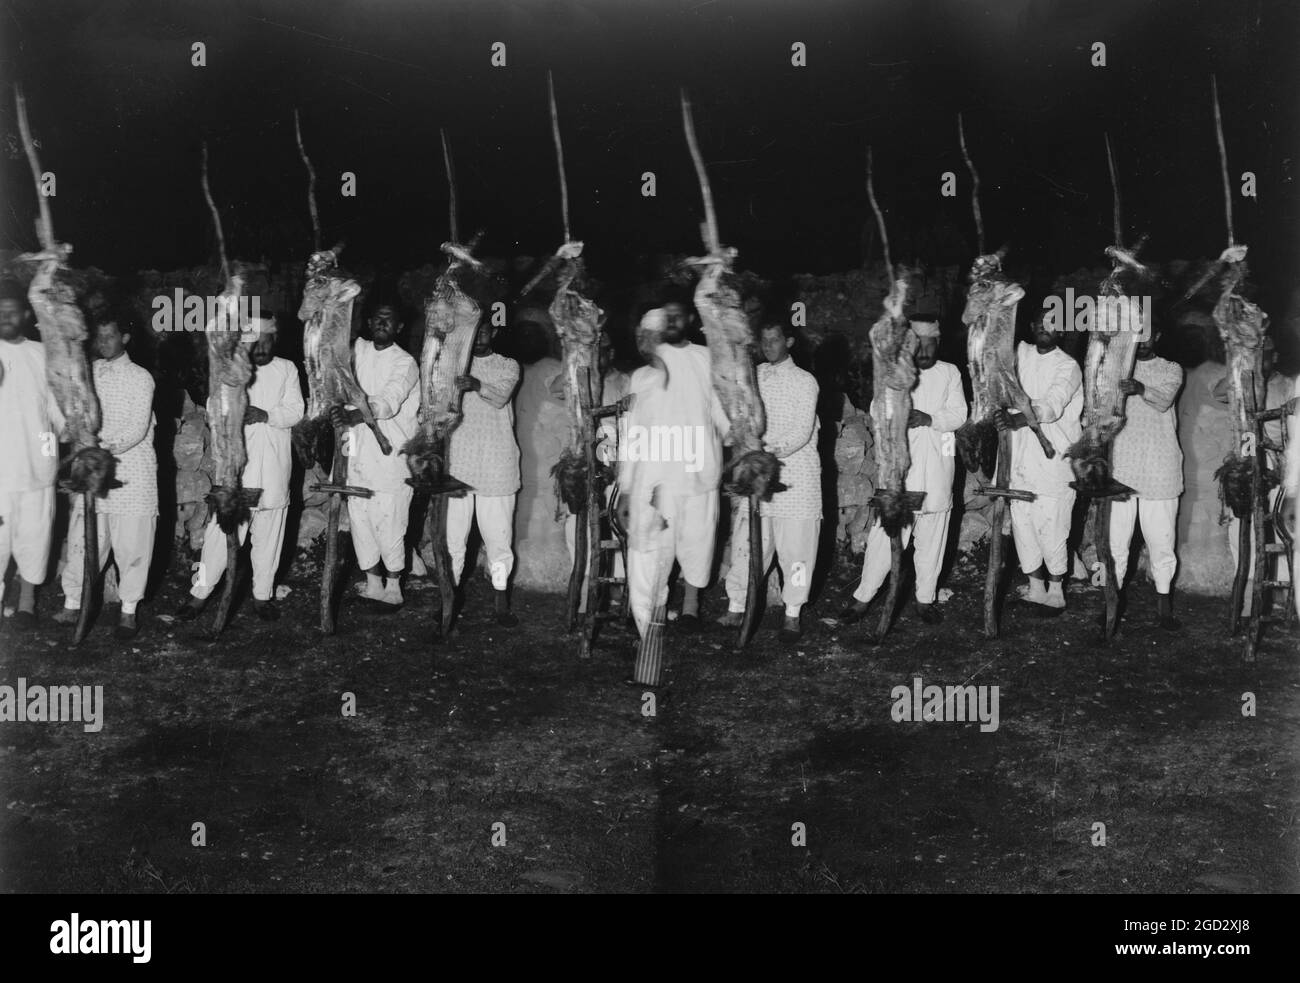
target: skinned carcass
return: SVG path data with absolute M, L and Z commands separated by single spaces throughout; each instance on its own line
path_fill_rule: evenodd
M 875 502 L 882 527 L 893 538 L 911 519 L 911 513 L 923 504 L 924 492 L 907 492 L 905 485 L 911 463 L 907 429 L 912 408 L 910 393 L 916 384 L 918 376 L 915 360 L 918 340 L 903 312 L 909 283 L 904 275 L 894 280 L 884 303 L 884 311 L 869 331 L 873 377 L 872 425 L 878 468 Z
M 1231 448 L 1215 475 L 1220 484 L 1220 497 L 1224 508 L 1240 519 L 1252 513 L 1252 479 L 1257 456 L 1254 452 L 1254 415 L 1260 407 L 1265 378 L 1263 360 L 1267 316 L 1260 308 L 1241 295 L 1240 288 L 1247 278 L 1246 245 L 1234 245 L 1225 250 L 1218 261 L 1226 268 L 1221 279 L 1222 292 L 1212 315 L 1226 351 Z M 1261 486 L 1266 489 L 1277 483 L 1278 476 L 1270 470 L 1261 474 Z
M 1015 326 L 1017 305 L 1024 295 L 1023 287 L 1003 276 L 1001 262 L 1004 254 L 1000 252 L 976 258 L 969 275 L 970 284 L 962 319 L 968 328 L 967 341 L 968 365 L 972 387 L 973 405 L 970 419 L 957 430 L 955 436 L 960 453 L 969 471 L 982 470 L 991 476 L 997 454 L 997 431 L 993 417 L 998 410 L 1014 409 L 1024 416 L 1047 457 L 1053 458 L 1056 452 L 1043 433 L 1029 400 L 1018 380 L 1015 349 Z
M 566 242 L 556 253 L 559 263 L 556 292 L 549 309 L 560 339 L 564 393 L 569 425 L 569 442 L 551 472 L 556 482 L 557 496 L 573 515 L 579 515 L 588 505 L 588 444 L 591 439 L 591 409 L 599 403 L 597 363 L 600 333 L 605 312 L 582 293 L 585 275 L 581 242 Z
M 780 462 L 776 456 L 763 449 L 762 436 L 766 428 L 765 412 L 757 387 L 754 334 L 742 304 L 736 277 L 731 267 L 737 252 L 734 248 L 727 248 L 700 261 L 703 267 L 694 298 L 709 349 L 713 385 L 731 425 L 732 456 L 722 483 L 729 493 L 747 497 L 753 495 L 766 500 L 784 487 L 779 481 Z
M 380 430 L 365 394 L 357 381 L 352 364 L 351 336 L 353 302 L 360 292 L 360 285 L 337 270 L 340 246 L 313 253 L 307 265 L 307 279 L 298 315 L 304 326 L 303 346 L 308 386 L 308 402 L 306 416 L 293 430 L 294 444 L 303 460 L 308 462 L 329 460 L 329 454 L 321 453 L 323 442 L 333 430 L 329 411 L 349 404 L 359 409 L 363 422 L 371 429 L 383 454 L 391 454 L 391 444 Z
M 1113 262 L 1112 271 L 1101 283 L 1083 369 L 1084 406 L 1081 437 L 1067 452 L 1075 477 L 1073 484 L 1077 491 L 1094 497 L 1131 495 L 1134 490 L 1112 479 L 1111 450 L 1115 436 L 1124 427 L 1126 396 L 1119 384 L 1133 375 L 1138 345 L 1149 338 L 1150 325 L 1141 312 L 1148 309 L 1149 299 L 1137 296 L 1133 290 L 1150 284 L 1150 272 L 1136 260 L 1134 252 L 1112 245 L 1105 250 Z
M 463 393 L 456 381 L 468 372 L 477 330 L 483 313 L 477 285 L 483 274 L 482 264 L 471 255 L 475 242 L 465 246 L 446 241 L 441 248 L 448 258 L 448 266 L 439 278 L 425 305 L 425 329 L 420 359 L 421 399 L 418 421 L 419 430 L 403 447 L 411 477 L 406 480 L 416 489 L 435 495 L 462 494 L 469 486 L 447 473 L 447 440 L 461 421 Z
M 242 342 L 238 311 L 244 278 L 238 273 L 232 276 L 226 289 L 219 298 L 214 318 L 205 325 L 209 368 L 207 414 L 211 434 L 214 471 L 212 487 L 206 497 L 221 529 L 228 534 L 236 532 L 240 524 L 249 520 L 251 509 L 260 499 L 262 489 L 242 488 L 242 476 L 247 460 L 244 432 L 244 419 L 249 404 L 247 389 L 253 370 L 248 348 Z M 231 567 L 228 575 L 233 582 L 235 569 Z

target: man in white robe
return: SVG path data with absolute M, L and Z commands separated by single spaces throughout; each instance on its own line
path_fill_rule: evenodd
M 468 373 L 457 380 L 463 390 L 462 419 L 449 440 L 449 472 L 471 487 L 465 495 L 447 499 L 447 545 L 454 583 L 460 584 L 466 563 L 468 536 L 476 522 L 487 554 L 490 581 L 494 592 L 494 617 L 501 627 L 514 627 L 519 621 L 509 608 L 509 580 L 514 568 L 513 533 L 516 498 L 521 485 L 520 454 L 514 431 L 513 397 L 521 376 L 519 363 L 492 350 L 495 328 L 486 317 L 478 327 Z
M 368 320 L 370 338 L 358 338 L 354 345 L 354 371 L 379 428 L 392 447 L 386 456 L 371 429 L 362 422 L 361 410 L 351 406 L 333 409 L 334 423 L 348 427 L 344 434 L 349 484 L 372 490 L 372 497 L 349 496 L 347 502 L 353 547 L 360 568 L 366 573 L 366 582 L 357 589 L 360 596 L 396 608 L 405 603 L 399 581 L 406 565 L 406 538 L 413 488 L 407 481 L 410 474 L 403 448 L 416 432 L 420 398 L 419 369 L 415 359 L 395 342 L 402 325 L 399 309 L 391 305 L 379 305 Z
M 647 311 L 638 330 L 643 336 L 661 339 L 650 348 L 657 363 L 634 371 L 629 387 L 632 403 L 625 418 L 625 438 L 620 445 L 620 496 L 617 513 L 628 534 L 628 602 L 641 638 L 633 682 L 658 686 L 662 665 L 662 634 L 668 596 L 668 583 L 674 561 L 680 565 L 685 587 L 681 621 L 698 625 L 698 591 L 708 584 L 713 561 L 721 479 L 722 435 L 729 430 L 729 422 L 713 389 L 708 349 L 688 342 L 686 316 L 671 316 L 662 308 Z
M 819 424 L 817 419 L 818 383 L 812 374 L 796 366 L 790 353 L 796 339 L 785 321 L 765 325 L 759 341 L 765 361 L 757 369 L 757 384 L 767 420 L 763 438 L 764 448 L 777 456 L 781 464 L 779 480 L 787 488 L 760 504 L 762 567 L 765 577 L 775 557 L 780 565 L 785 613 L 779 640 L 789 645 L 802 638 L 801 611 L 809 595 L 818 549 L 822 516 L 821 464 L 818 449 Z M 749 506 L 746 500 L 732 498 L 731 560 L 726 579 L 729 612 L 718 620 L 723 627 L 738 627 L 743 619 L 749 581 Z
M 911 462 L 905 481 L 905 490 L 925 493 L 920 509 L 913 513 L 913 521 L 900 532 L 903 549 L 912 544 L 915 575 L 915 606 L 920 619 L 932 625 L 943 620 L 936 606 L 938 578 L 943 561 L 951 517 L 956 456 L 954 432 L 968 419 L 968 407 L 958 367 L 937 359 L 940 336 L 939 323 L 931 318 L 916 318 L 910 323 L 919 340 L 915 358 L 919 381 L 911 394 L 912 410 L 909 420 L 908 443 Z M 862 576 L 852 604 L 838 618 L 844 624 L 860 619 L 892 570 L 892 546 L 888 535 L 877 519 L 868 533 Z M 873 398 L 872 413 L 882 412 Z
M 36 587 L 43 583 L 47 574 L 55 504 L 55 486 L 59 457 L 58 439 L 65 422 L 47 382 L 44 346 L 25 335 L 33 316 L 24 291 L 16 284 L 6 284 L 0 299 L 0 422 L 0 544 L 0 598 L 15 630 L 28 631 L 35 626 Z M 16 562 L 17 605 L 4 601 L 4 582 L 11 558 Z
M 1112 472 L 1115 480 L 1136 490 L 1126 501 L 1114 500 L 1111 505 L 1110 545 L 1118 588 L 1124 586 L 1134 528 L 1139 526 L 1150 558 L 1150 568 L 1157 592 L 1157 612 L 1161 628 L 1172 631 L 1182 627 L 1172 612 L 1172 583 L 1178 565 L 1175 544 L 1178 503 L 1183 491 L 1183 455 L 1177 439 L 1176 397 L 1183 384 L 1183 369 L 1175 363 L 1154 355 L 1156 335 L 1138 345 L 1133 378 L 1120 381 L 1120 390 L 1126 394 L 1124 426 L 1116 436 L 1112 447 Z
M 118 569 L 119 623 L 113 635 L 120 641 L 128 641 L 138 633 L 137 607 L 144 594 L 153 552 L 158 512 L 158 467 L 154 443 L 155 419 L 152 406 L 155 386 L 152 374 L 132 361 L 125 348 L 131 338 L 115 320 L 107 319 L 95 326 L 94 346 L 97 357 L 92 366 L 93 382 L 101 410 L 100 445 L 116 458 L 115 479 L 122 484 L 96 500 L 97 555 L 102 570 L 112 557 Z M 79 617 L 84 574 L 85 518 L 79 501 L 74 499 L 70 513 L 66 560 L 62 576 L 64 608 L 53 620 L 74 625 Z
M 1036 493 L 1035 502 L 1010 500 L 1012 533 L 1022 571 L 1028 578 L 1028 586 L 1019 593 L 1024 600 L 1058 612 L 1064 609 L 1063 581 L 1069 568 L 1068 541 L 1076 493 L 1070 483 L 1075 479 L 1066 452 L 1081 437 L 1083 400 L 1082 373 L 1078 362 L 1058 347 L 1056 335 L 1040 318 L 1034 325 L 1034 343 L 1022 342 L 1017 349 L 1018 378 L 1056 455 L 1049 460 L 1022 414 L 1014 410 L 999 410 L 994 417 L 1000 429 L 1012 429 L 1011 487 Z
M 272 317 L 254 320 L 243 341 L 249 345 L 254 374 L 248 385 L 248 401 L 244 429 L 247 459 L 241 480 L 244 488 L 262 488 L 258 503 L 252 508 L 250 519 L 237 528 L 240 543 L 250 539 L 254 612 L 263 620 L 274 621 L 280 616 L 274 602 L 274 578 L 281 561 L 287 519 L 292 461 L 291 429 L 304 416 L 304 403 L 297 368 L 291 361 L 273 355 L 277 325 Z M 188 621 L 197 615 L 226 572 L 227 540 L 213 516 L 205 531 L 202 553 L 187 602 L 178 613 L 178 617 Z

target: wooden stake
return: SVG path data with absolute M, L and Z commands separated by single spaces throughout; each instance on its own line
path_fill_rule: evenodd
M 1228 242 L 1229 247 L 1235 244 L 1231 194 L 1228 173 L 1228 166 L 1217 87 L 1217 78 L 1212 74 L 1211 81 L 1215 124 L 1219 155 L 1226 219 Z
M 201 176 L 203 193 L 213 218 L 218 244 L 224 280 L 228 287 L 230 283 L 230 270 L 226 252 L 226 245 L 221 220 L 210 190 L 208 175 L 208 150 L 206 140 L 202 145 L 202 169 Z
M 566 243 L 570 240 L 570 230 L 567 183 L 558 119 L 558 114 L 554 91 L 552 73 L 548 71 L 548 86 L 549 104 L 553 139 L 556 151 L 561 198 L 564 239 Z
M 891 281 L 894 275 L 887 232 L 883 216 L 874 193 L 873 174 L 873 159 L 872 148 L 868 145 L 867 152 L 867 164 L 866 185 L 869 201 L 876 218 L 877 224 L 881 235 L 883 251 L 889 277 Z
M 52 220 L 48 202 L 41 189 L 41 178 L 42 172 L 35 145 L 29 126 L 25 98 L 21 85 L 15 83 L 15 95 L 18 123 L 25 150 L 33 177 L 38 201 L 39 217 L 37 225 L 37 232 L 41 247 L 49 252 L 57 249 L 52 228 Z
M 1119 248 L 1123 247 L 1121 212 L 1121 199 L 1115 162 L 1109 137 L 1108 132 L 1105 137 L 1109 174 L 1112 187 L 1113 209 L 1114 245 Z
M 447 135 L 445 129 L 440 130 L 445 169 L 449 191 L 449 225 L 450 241 L 459 243 L 456 188 L 454 170 Z
M 705 215 L 703 231 L 704 244 L 712 256 L 721 253 L 720 239 L 714 203 L 708 176 L 696 137 L 691 103 L 684 87 L 680 93 L 685 135 L 694 165 L 701 190 Z
M 313 230 L 313 252 L 320 252 L 322 242 L 321 229 L 315 192 L 317 179 L 315 170 L 305 150 L 300 125 L 299 112 L 295 108 L 294 115 L 295 133 L 299 152 L 308 174 L 309 179 L 308 194 L 308 202 Z
M 962 155 L 972 179 L 972 209 L 977 232 L 978 255 L 985 255 L 985 237 L 979 198 L 980 186 L 980 180 L 968 150 L 964 134 L 963 116 L 959 112 L 958 117 L 959 139 Z

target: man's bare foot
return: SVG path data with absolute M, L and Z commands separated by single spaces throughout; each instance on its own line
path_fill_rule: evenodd
M 738 628 L 743 622 L 743 612 L 728 612 L 716 619 L 716 624 L 724 628 Z

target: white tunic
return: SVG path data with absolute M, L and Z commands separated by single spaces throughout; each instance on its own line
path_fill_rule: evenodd
M 729 429 L 729 422 L 713 389 L 708 348 L 694 344 L 678 347 L 662 343 L 655 349 L 667 372 L 667 385 L 662 371 L 653 366 L 644 366 L 634 371 L 628 388 L 634 403 L 624 418 L 624 433 L 620 445 L 619 487 L 633 496 L 637 504 L 648 503 L 655 488 L 662 488 L 666 496 L 694 496 L 717 490 L 720 481 L 722 454 L 721 436 Z
M 268 413 L 267 422 L 245 425 L 244 432 L 247 454 L 247 462 L 242 478 L 243 487 L 263 489 L 257 509 L 279 509 L 288 507 L 292 459 L 291 429 L 304 416 L 304 401 L 296 366 L 286 359 L 275 357 L 267 365 L 255 367 L 255 373 L 248 387 L 249 404 Z
M 58 464 L 57 436 L 63 428 L 62 416 L 47 383 L 44 346 L 39 342 L 26 339 L 16 342 L 0 341 L 0 435 L 0 492 L 24 492 L 41 490 L 52 487 L 56 479 Z
M 380 430 L 392 445 L 391 454 L 384 455 L 368 426 L 363 423 L 351 427 L 351 453 L 349 457 L 349 483 L 387 494 L 411 487 L 405 483 L 409 475 L 405 455 L 400 451 L 417 430 L 416 420 L 420 399 L 418 366 L 410 354 L 394 343 L 379 351 L 368 339 L 358 339 L 354 346 L 354 368 L 359 383 L 368 398 Z
M 1056 452 L 1055 458 L 1047 459 L 1033 431 L 1028 426 L 1012 432 L 1011 484 L 1013 488 L 1030 491 L 1049 497 L 1062 497 L 1075 492 L 1070 486 L 1074 473 L 1065 453 L 1082 435 L 1081 417 L 1083 406 L 1082 373 L 1079 364 L 1059 347 L 1041 355 L 1034 344 L 1021 342 L 1017 351 L 1018 380 L 1030 400 L 1043 432 Z
M 149 371 L 136 364 L 124 352 L 112 360 L 96 359 L 92 364 L 92 378 L 101 411 L 100 444 L 117 459 L 115 476 L 123 485 L 97 500 L 97 512 L 101 514 L 156 516 L 158 512 L 158 469 L 154 440 L 155 419 L 152 407 L 155 384 Z
M 806 520 L 822 518 L 821 464 L 817 446 L 819 427 L 816 411 L 819 388 L 815 378 L 787 357 L 778 364 L 766 363 L 758 365 L 757 380 L 766 418 L 766 428 L 763 435 L 764 445 L 779 458 L 781 466 L 779 480 L 787 489 L 760 504 L 760 514 L 765 517 Z
M 947 436 L 967 421 L 968 411 L 959 369 L 949 363 L 937 361 L 934 365 L 919 372 L 917 385 L 910 394 L 913 408 L 929 414 L 932 419 L 930 425 L 908 428 L 908 438 L 911 463 L 905 481 L 905 490 L 925 492 L 920 513 L 937 513 L 951 510 L 956 458 L 954 437 Z M 877 409 L 873 399 L 873 413 Z

